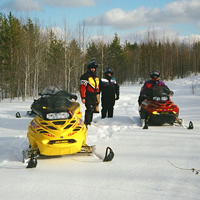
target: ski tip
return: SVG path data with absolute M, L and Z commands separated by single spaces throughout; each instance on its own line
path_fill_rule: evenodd
M 193 129 L 194 128 L 192 120 L 191 122 L 190 120 L 188 129 Z
M 105 156 L 103 160 L 103 162 L 108 162 L 112 161 L 114 157 L 114 153 L 112 149 L 109 147 L 107 147 L 106 150 Z
M 144 129 L 148 129 L 148 124 L 146 122 L 143 128 Z
M 36 168 L 37 164 L 37 158 L 34 157 L 34 154 L 32 154 L 30 159 L 26 168 Z
M 26 168 L 36 168 L 37 164 L 37 159 L 33 158 L 35 159 L 30 159 L 30 162 L 29 160 L 28 164 Z
M 21 118 L 21 116 L 19 112 L 16 113 L 16 118 Z

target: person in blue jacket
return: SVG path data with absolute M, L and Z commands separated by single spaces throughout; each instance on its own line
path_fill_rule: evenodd
M 107 117 L 112 118 L 113 116 L 115 101 L 119 99 L 119 85 L 118 85 L 116 80 L 113 76 L 114 73 L 112 68 L 109 67 L 105 69 L 104 76 L 105 74 L 104 78 L 102 78 L 100 83 L 101 99 L 102 108 L 101 113 L 101 118 L 103 118 Z

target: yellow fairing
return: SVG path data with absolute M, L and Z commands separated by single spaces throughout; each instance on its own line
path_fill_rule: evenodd
M 86 134 L 87 130 L 86 127 L 81 119 L 81 117 L 80 108 L 75 111 L 75 112 L 72 118 L 71 119 L 57 120 L 45 120 L 37 116 L 31 121 L 28 130 L 27 136 L 32 149 L 36 149 L 38 147 L 41 155 L 53 156 L 60 155 L 72 154 L 76 153 L 80 151 L 83 144 L 86 144 Z

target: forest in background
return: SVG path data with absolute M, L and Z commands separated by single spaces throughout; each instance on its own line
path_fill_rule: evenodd
M 36 98 L 43 88 L 49 85 L 55 85 L 69 92 L 76 92 L 79 87 L 79 81 L 80 77 L 87 69 L 87 63 L 93 59 L 99 64 L 98 71 L 98 76 L 102 78 L 105 67 L 112 67 L 114 71 L 114 75 L 119 84 L 128 83 L 134 83 L 138 81 L 143 81 L 149 78 L 150 72 L 154 69 L 158 69 L 161 73 L 161 80 L 172 80 L 175 78 L 184 78 L 192 73 L 196 74 L 200 72 L 200 41 L 184 42 L 174 38 L 173 42 L 166 37 L 159 41 L 153 32 L 147 32 L 146 37 L 139 42 L 130 43 L 128 40 L 122 44 L 117 33 L 115 33 L 111 41 L 107 42 L 101 37 L 95 40 L 86 38 L 86 28 L 83 23 L 77 27 L 76 34 L 69 28 L 65 27 L 61 38 L 51 29 L 46 29 L 46 31 L 41 27 L 39 22 L 34 22 L 29 18 L 25 20 L 19 19 L 10 13 L 8 16 L 0 13 L 0 100 L 7 98 L 12 99 L 16 97 L 21 97 L 24 99 L 31 97 Z

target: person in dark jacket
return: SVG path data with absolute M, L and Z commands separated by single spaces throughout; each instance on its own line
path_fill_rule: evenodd
M 160 80 L 159 81 L 160 73 L 158 70 L 153 70 L 150 74 L 151 79 L 146 81 L 145 82 L 141 89 L 140 94 L 138 100 L 138 102 L 139 106 L 142 102 L 143 101 L 147 98 L 146 97 L 145 95 L 149 94 L 151 91 L 150 89 L 155 86 L 163 86 L 167 88 L 168 89 L 169 89 L 165 83 Z
M 107 117 L 112 118 L 113 116 L 114 107 L 115 103 L 116 102 L 114 101 L 119 99 L 119 86 L 116 81 L 116 79 L 112 77 L 113 75 L 113 69 L 111 68 L 106 68 L 104 73 L 105 77 L 101 79 L 100 85 L 101 95 L 102 108 L 101 113 L 101 117 L 103 118 Z
M 85 119 L 84 124 L 85 122 L 86 126 L 91 124 L 93 117 L 93 113 L 95 112 L 97 101 L 97 94 L 101 93 L 100 92 L 100 79 L 97 77 L 96 72 L 98 65 L 95 61 L 91 61 L 90 63 L 89 61 L 87 68 L 87 72 L 83 74 L 80 78 L 80 94 L 82 101 L 83 105 L 84 103 L 86 108 L 85 113 Z

